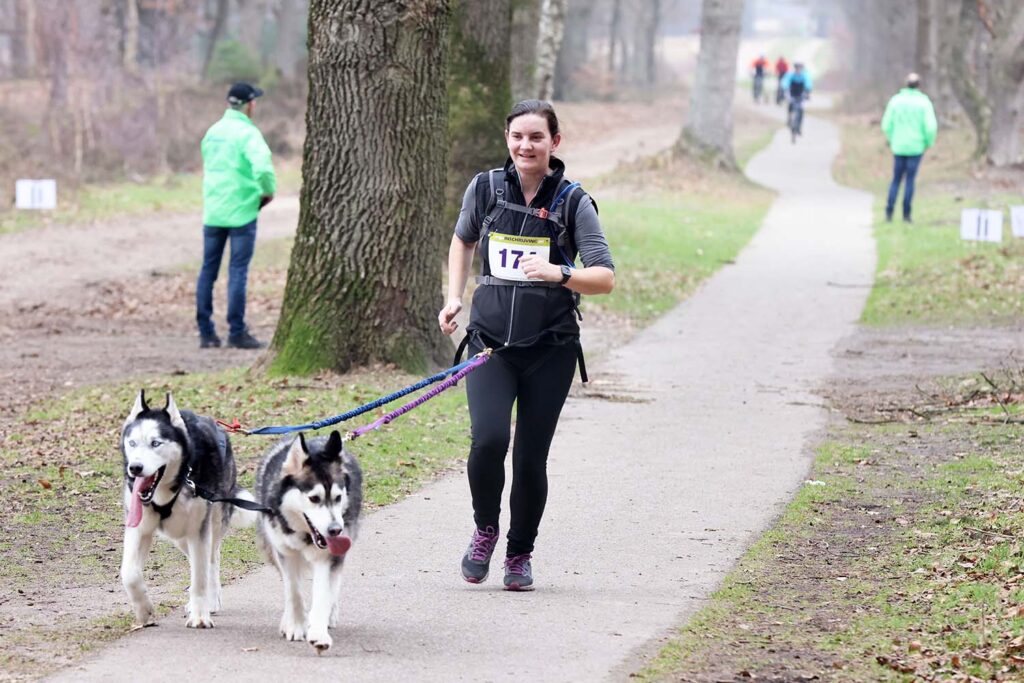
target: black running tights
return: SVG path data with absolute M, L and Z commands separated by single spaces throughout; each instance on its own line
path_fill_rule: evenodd
M 498 528 L 501 499 L 505 477 L 504 462 L 510 439 L 512 406 L 516 403 L 516 428 L 512 454 L 511 522 L 507 537 L 507 556 L 532 552 L 546 501 L 548 488 L 546 466 L 549 449 L 560 414 L 574 376 L 577 358 L 576 345 L 563 345 L 503 349 L 467 377 L 467 394 L 472 427 L 472 438 L 468 464 L 468 475 L 473 502 L 475 524 L 481 529 L 491 526 Z M 481 350 L 470 345 L 470 351 L 475 353 Z

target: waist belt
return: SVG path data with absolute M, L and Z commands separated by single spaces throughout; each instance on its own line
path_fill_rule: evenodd
M 544 281 L 521 281 L 504 279 L 488 275 L 476 276 L 475 281 L 477 285 L 494 285 L 524 287 L 542 287 L 555 288 L 562 287 L 562 283 L 556 283 Z

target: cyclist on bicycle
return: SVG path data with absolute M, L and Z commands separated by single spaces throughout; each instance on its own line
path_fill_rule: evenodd
M 785 98 L 785 91 L 782 84 L 784 76 L 790 71 L 790 65 L 784 56 L 780 56 L 775 64 L 775 74 L 777 78 L 778 84 L 776 96 L 776 103 L 781 104 Z
M 789 100 L 788 114 L 791 128 L 795 135 L 802 135 L 803 102 L 809 99 L 813 86 L 811 77 L 801 62 L 795 62 L 794 70 L 783 77 L 782 86 Z
M 763 87 L 764 81 L 769 63 L 767 59 L 764 55 L 760 55 L 752 64 L 753 74 L 753 97 L 755 103 L 759 103 L 762 99 Z

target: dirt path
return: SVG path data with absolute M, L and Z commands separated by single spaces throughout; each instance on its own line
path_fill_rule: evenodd
M 829 178 L 829 163 L 839 148 L 835 129 L 824 123 L 808 119 L 805 143 L 795 147 L 782 135 L 748 167 L 753 178 L 779 188 L 781 194 L 757 236 L 735 262 L 709 280 L 697 294 L 593 370 L 602 394 L 619 400 L 571 399 L 566 407 L 550 465 L 552 493 L 534 561 L 539 590 L 531 595 L 504 594 L 495 582 L 471 588 L 457 577 L 457 563 L 471 525 L 463 476 L 451 476 L 370 517 L 346 571 L 343 618 L 330 654 L 318 659 L 307 646 L 282 642 L 276 635 L 280 585 L 275 573 L 264 569 L 228 588 L 217 629 L 207 633 L 187 631 L 177 618 L 123 639 L 91 661 L 65 672 L 58 680 L 103 680 L 117 677 L 134 654 L 145 651 L 147 669 L 204 677 L 259 671 L 264 678 L 284 678 L 301 665 L 307 676 L 335 676 L 338 670 L 355 680 L 522 680 L 590 680 L 625 677 L 659 637 L 694 609 L 799 485 L 808 467 L 807 438 L 824 424 L 825 415 L 812 391 L 833 369 L 832 349 L 854 326 L 868 289 L 831 286 L 835 283 L 869 284 L 873 273 L 873 247 L 870 236 L 870 197 L 837 187 Z

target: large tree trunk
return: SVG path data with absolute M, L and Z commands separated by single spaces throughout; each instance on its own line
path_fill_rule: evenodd
M 534 89 L 537 98 L 544 100 L 550 100 L 553 92 L 555 68 L 557 57 L 561 44 L 565 26 L 566 0 L 542 0 L 539 25 L 539 29 L 537 33 L 536 66 Z
M 512 16 L 511 43 L 514 47 L 510 56 L 511 84 L 513 99 L 517 101 L 534 97 L 536 44 L 540 7 L 540 0 L 512 0 L 513 15 Z
M 450 43 L 450 65 L 448 77 L 450 156 L 446 189 L 445 226 L 452 226 L 460 208 L 464 190 L 471 177 L 477 172 L 502 165 L 507 153 L 502 134 L 502 124 L 511 106 L 510 76 L 509 69 L 512 9 L 510 0 L 457 0 L 453 6 Z M 446 231 L 441 237 L 445 245 L 451 238 Z
M 1007 8 L 1008 13 L 1001 17 L 1000 25 L 992 54 L 991 82 L 990 93 L 992 104 L 991 125 L 987 155 L 988 162 L 995 166 L 1007 166 L 1024 162 L 1024 150 L 1022 146 L 1021 131 L 1024 120 L 1022 113 L 1024 106 L 1024 6 L 1015 3 Z
M 412 372 L 445 362 L 452 348 L 437 330 L 436 315 L 442 304 L 440 235 L 446 164 L 447 106 L 445 84 L 445 62 L 449 8 L 447 0 L 311 0 L 309 12 L 309 88 L 299 221 L 279 324 L 273 342 L 277 371 L 308 373 L 324 367 L 341 371 L 374 361 L 392 362 Z
M 737 59 L 740 40 L 743 0 L 703 0 L 701 26 L 701 38 L 696 77 L 692 93 L 687 121 L 676 147 L 678 151 L 695 155 L 715 164 L 728 168 L 736 168 L 732 147 L 733 121 L 733 105 Z

